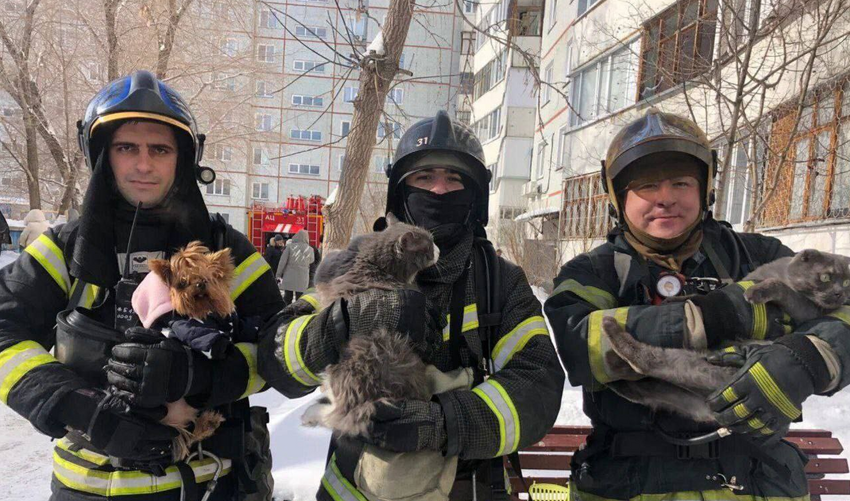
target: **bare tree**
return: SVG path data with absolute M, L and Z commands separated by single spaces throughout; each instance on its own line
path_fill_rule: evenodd
M 325 247 L 332 249 L 345 247 L 350 239 L 354 222 L 361 199 L 375 141 L 375 131 L 381 118 L 387 94 L 399 70 L 399 61 L 411 22 L 415 5 L 413 0 L 391 0 L 382 32 L 378 36 L 382 41 L 369 45 L 377 50 L 362 56 L 359 93 L 354 103 L 355 109 L 345 155 L 345 163 L 340 181 L 336 203 L 326 208 Z

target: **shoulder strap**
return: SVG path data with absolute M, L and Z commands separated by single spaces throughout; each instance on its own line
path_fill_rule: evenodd
M 214 248 L 213 251 L 218 251 L 227 247 L 226 242 L 226 238 L 228 225 L 220 213 L 211 214 L 212 232 L 212 244 Z
M 473 258 L 475 271 L 477 314 L 480 328 L 486 329 L 488 335 L 495 334 L 501 323 L 501 314 L 502 308 L 500 262 L 490 241 L 479 237 L 474 243 L 473 250 Z

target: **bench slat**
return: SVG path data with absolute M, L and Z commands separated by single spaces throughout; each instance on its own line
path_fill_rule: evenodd
M 810 494 L 814 496 L 823 496 L 827 495 L 831 496 L 844 495 L 850 494 L 850 480 L 809 480 L 809 486 Z M 562 477 L 534 477 L 526 479 L 530 486 L 533 482 L 544 483 L 552 483 L 562 485 L 566 485 L 566 479 Z M 514 493 L 522 493 L 526 492 L 518 478 L 511 478 L 511 485 Z
M 567 471 L 570 467 L 570 462 L 572 455 L 566 454 L 528 454 L 524 453 L 520 455 L 520 464 L 522 469 L 529 470 L 540 470 Z M 842 458 L 815 458 L 810 460 L 805 469 L 806 473 L 813 474 L 833 474 L 846 473 L 850 472 L 847 460 Z M 510 473 L 514 471 L 506 461 Z
M 580 435 L 589 435 L 591 428 L 590 426 L 580 426 L 558 425 L 549 430 L 549 435 L 557 434 Z M 832 437 L 832 432 L 828 430 L 816 429 L 790 429 L 787 435 L 789 437 L 802 437 L 800 436 L 823 438 L 828 438 Z
M 549 452 L 575 452 L 585 441 L 585 435 L 575 435 L 558 433 L 547 435 L 540 441 L 524 450 L 534 452 L 548 451 Z M 807 454 L 830 455 L 836 455 L 843 452 L 843 448 L 838 440 L 834 438 L 803 436 L 798 435 L 796 436 L 788 436 L 786 439 L 798 446 Z

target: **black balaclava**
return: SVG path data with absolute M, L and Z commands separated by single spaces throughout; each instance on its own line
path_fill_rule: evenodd
M 401 191 L 404 201 L 405 219 L 409 222 L 429 230 L 434 237 L 435 243 L 443 250 L 453 247 L 471 227 L 470 219 L 475 199 L 475 194 L 471 189 L 467 188 L 442 194 L 436 194 L 429 191 L 404 184 Z
M 112 287 L 119 281 L 120 275 L 116 252 L 125 252 L 135 207 L 119 193 L 108 157 L 108 147 L 103 147 L 93 170 L 88 188 L 85 195 L 71 266 L 71 274 L 84 282 L 104 287 Z M 190 139 L 181 131 L 175 129 L 178 145 L 178 158 L 174 184 L 163 202 L 154 208 L 141 208 L 130 251 L 163 251 L 167 255 L 195 240 L 211 243 L 212 227 L 208 211 L 195 178 L 194 159 Z

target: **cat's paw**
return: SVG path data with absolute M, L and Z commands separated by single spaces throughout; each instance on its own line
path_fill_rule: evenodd
M 784 284 L 781 283 L 772 279 L 769 279 L 753 285 L 744 292 L 744 296 L 747 301 L 753 304 L 763 304 L 777 299 L 779 291 Z
M 319 401 L 309 406 L 305 411 L 301 418 L 302 426 L 313 427 L 325 426 L 326 418 L 332 407 L 330 403 Z

